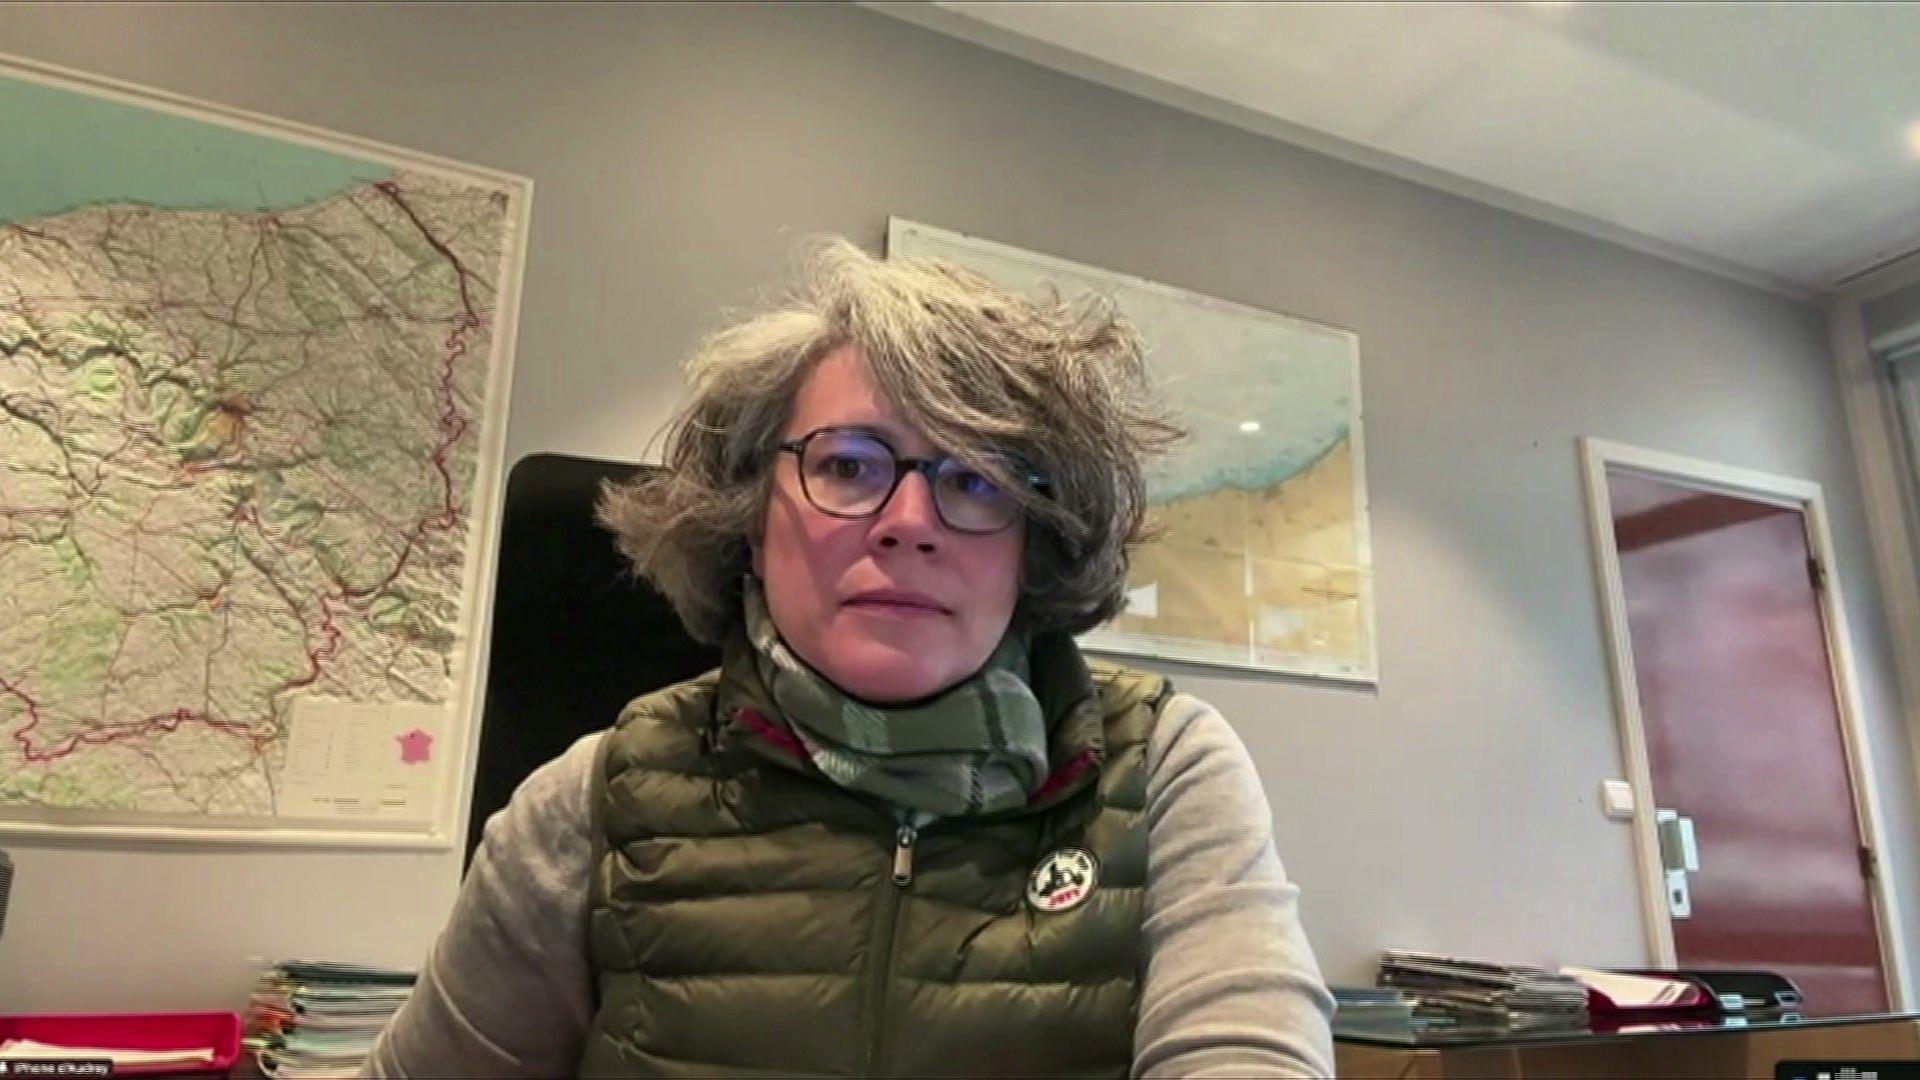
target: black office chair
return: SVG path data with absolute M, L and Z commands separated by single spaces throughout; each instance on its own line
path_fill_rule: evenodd
M 514 789 L 538 766 L 557 756 L 582 735 L 608 726 L 631 698 L 703 672 L 718 663 L 719 651 L 689 637 L 663 596 L 632 577 L 610 534 L 593 522 L 593 509 L 602 480 L 627 480 L 646 466 L 538 453 L 519 460 L 506 485 L 486 694 L 464 864 L 470 866 L 488 817 L 506 805 Z

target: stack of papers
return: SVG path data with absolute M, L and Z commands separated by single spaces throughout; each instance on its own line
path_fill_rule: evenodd
M 1585 1028 L 1588 1021 L 1588 991 L 1578 979 L 1549 969 L 1405 950 L 1383 952 L 1377 981 L 1383 986 L 1402 988 L 1417 995 L 1414 1016 L 1462 1027 L 1528 1030 Z
M 1590 1007 L 1596 1011 L 1657 1011 L 1662 1013 L 1718 1007 L 1716 999 L 1699 983 L 1682 977 L 1664 977 L 1577 967 L 1562 967 L 1563 973 L 1580 981 L 1590 991 Z
M 350 1077 L 356 1075 L 385 1025 L 410 994 L 416 978 L 415 972 L 320 960 L 283 960 L 262 973 L 249 1002 L 244 1046 L 253 1051 L 262 1074 L 275 1080 L 306 1080 L 323 1077 Z
M 1411 991 L 1380 987 L 1362 987 L 1334 985 L 1329 987 L 1336 1002 L 1336 1022 L 1341 1030 L 1360 1031 L 1398 1031 L 1412 1027 L 1430 1026 L 1415 1017 L 1414 1012 L 1419 996 Z

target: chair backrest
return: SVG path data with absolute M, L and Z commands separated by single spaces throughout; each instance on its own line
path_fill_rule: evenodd
M 718 663 L 718 651 L 689 637 L 663 596 L 632 576 L 608 533 L 592 520 L 601 482 L 627 480 L 643 469 L 659 468 L 552 454 L 534 454 L 518 461 L 507 478 L 485 699 L 464 865 L 470 865 L 488 817 L 506 805 L 514 789 L 537 767 L 560 754 L 581 735 L 609 726 L 630 699 L 705 671 Z

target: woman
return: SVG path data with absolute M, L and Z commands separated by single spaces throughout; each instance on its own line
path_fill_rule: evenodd
M 697 637 L 723 645 L 719 670 L 633 702 L 612 729 L 589 736 L 531 776 L 494 820 L 416 991 L 374 1048 L 369 1075 L 1330 1075 L 1330 1006 L 1272 844 L 1269 812 L 1246 751 L 1217 712 L 1152 675 L 1083 660 L 1071 639 L 1121 609 L 1129 549 L 1145 531 L 1141 461 L 1176 434 L 1148 396 L 1137 336 L 1106 306 L 1035 303 L 943 263 L 881 263 L 840 241 L 818 250 L 791 300 L 709 339 L 689 362 L 690 400 L 667 432 L 664 472 L 605 495 L 600 516 Z

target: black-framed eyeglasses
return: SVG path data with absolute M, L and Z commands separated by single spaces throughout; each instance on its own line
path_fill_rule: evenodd
M 874 516 L 887 504 L 908 472 L 920 472 L 928 485 L 938 517 L 949 528 L 963 533 L 988 534 L 1005 530 L 1023 513 L 1019 500 L 988 474 L 953 457 L 903 458 L 879 435 L 861 428 L 824 427 L 778 445 L 778 450 L 796 455 L 803 494 L 816 509 L 831 516 L 852 519 Z M 1037 492 L 1047 489 L 1045 477 L 1012 455 L 989 455 L 1005 465 L 1006 474 L 1021 479 Z

